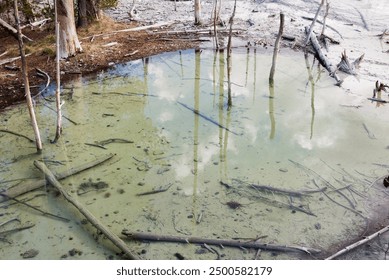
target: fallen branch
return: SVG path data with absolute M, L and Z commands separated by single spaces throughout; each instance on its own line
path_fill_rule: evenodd
M 294 246 L 280 245 L 261 243 L 254 241 L 226 240 L 228 239 L 214 239 L 195 237 L 184 237 L 165 235 L 158 235 L 146 233 L 134 232 L 130 232 L 125 229 L 121 232 L 129 239 L 134 240 L 142 240 L 164 242 L 172 242 L 189 244 L 192 243 L 214 245 L 224 246 L 228 247 L 247 248 L 261 249 L 264 250 L 286 252 L 302 252 L 308 254 L 316 254 L 321 252 L 320 250 L 311 248 Z
M 310 35 L 310 39 L 312 46 L 314 49 L 317 55 L 320 62 L 326 69 L 329 73 L 336 81 L 337 83 L 335 84 L 339 86 L 344 82 L 337 76 L 336 72 L 336 69 L 332 67 L 332 65 L 329 61 L 327 57 L 323 54 L 320 46 L 318 41 L 316 37 L 313 33 L 311 37 Z M 308 27 L 305 27 L 305 30 L 308 35 Z
M 114 244 L 125 253 L 126 256 L 131 259 L 137 260 L 140 258 L 132 252 L 128 247 L 126 243 L 99 221 L 94 215 L 67 192 L 64 189 L 55 176 L 47 167 L 44 163 L 38 161 L 34 161 L 34 165 L 41 171 L 45 174 L 46 178 L 50 184 L 54 186 L 64 197 L 67 201 L 73 205 L 77 210 L 85 216 L 90 223 L 100 231 Z
M 235 135 L 240 135 L 230 130 L 226 127 L 215 121 L 199 112 L 198 110 L 192 108 L 185 104 L 178 101 L 176 102 L 185 108 L 191 111 L 197 115 L 210 122 L 229 132 L 233 133 Z
M 21 56 L 17 56 L 19 57 L 15 57 L 6 59 L 0 60 L 0 65 L 7 64 L 15 61 L 21 59 Z M 26 54 L 25 57 L 27 57 L 31 55 L 33 53 L 28 53 L 30 54 Z
M 142 26 L 133 28 L 125 29 L 120 30 L 109 33 L 92 35 L 93 36 L 88 36 L 81 39 L 84 39 L 94 38 L 96 37 L 113 35 L 119 33 L 132 32 L 141 31 L 154 28 L 159 28 L 159 27 L 172 25 L 175 22 L 160 22 L 162 23 L 157 23 L 152 25 Z
M 327 258 L 325 259 L 327 260 L 331 260 L 337 257 L 354 249 L 368 242 L 386 232 L 389 231 L 389 225 L 382 229 L 368 236 L 363 239 L 356 242 L 348 246 L 334 254 Z
M 17 37 L 17 30 L 6 22 L 0 18 L 0 25 L 4 27 L 6 29 L 14 36 L 15 36 L 16 39 Z M 22 38 L 23 38 L 31 42 L 33 41 L 33 40 L 26 36 L 22 34 Z
M 36 179 L 34 180 L 30 180 L 21 184 L 19 184 L 4 191 L 1 193 L 9 197 L 13 198 L 39 188 L 45 186 L 46 182 L 45 179 Z M 115 155 L 109 153 L 108 155 L 104 155 L 91 162 L 83 164 L 60 173 L 56 174 L 57 179 L 63 179 L 70 176 L 74 175 L 91 168 L 103 163 L 110 159 Z M 0 203 L 8 199 L 3 196 L 0 197 Z
M 38 75 L 42 75 L 42 76 L 46 77 L 46 84 L 44 88 L 38 93 L 33 97 L 39 96 L 47 89 L 50 84 L 50 77 L 47 73 L 42 70 L 38 68 L 35 68 L 38 74 Z

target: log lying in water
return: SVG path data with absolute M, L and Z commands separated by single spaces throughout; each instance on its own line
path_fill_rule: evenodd
M 70 204 L 71 204 L 96 228 L 100 231 L 116 246 L 124 252 L 126 256 L 130 259 L 137 260 L 140 258 L 132 252 L 128 247 L 127 244 L 103 224 L 86 208 L 68 193 L 62 186 L 56 178 L 54 174 L 50 171 L 44 163 L 38 161 L 34 161 L 34 165 L 45 175 L 48 182 L 58 190 Z
M 302 252 L 308 254 L 316 254 L 321 252 L 320 250 L 311 248 L 295 246 L 277 245 L 273 244 L 261 243 L 254 241 L 256 240 L 250 241 L 219 239 L 214 239 L 195 237 L 184 237 L 165 235 L 159 235 L 147 233 L 135 232 L 130 232 L 125 229 L 121 232 L 129 239 L 136 240 L 142 240 L 164 242 L 168 242 L 183 243 L 187 244 L 194 243 L 212 245 L 217 245 L 229 247 L 245 248 L 249 248 L 267 250 L 285 252 Z
M 43 179 L 37 179 L 35 180 L 30 180 L 5 190 L 5 191 L 1 192 L 7 196 L 0 196 L 0 202 L 7 200 L 7 197 L 13 197 L 13 198 L 28 192 L 39 188 L 45 186 L 47 180 Z M 63 179 L 70 176 L 74 175 L 88 169 L 98 165 L 108 160 L 114 156 L 113 154 L 107 154 L 109 155 L 104 155 L 91 162 L 83 164 L 60 173 L 56 174 L 57 179 Z

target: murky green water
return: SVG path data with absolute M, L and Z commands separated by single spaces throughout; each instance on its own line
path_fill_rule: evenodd
M 188 50 L 160 55 L 118 66 L 111 73 L 102 73 L 94 79 L 81 79 L 67 86 L 74 94 L 64 96 L 64 133 L 58 144 L 49 144 L 55 133 L 55 114 L 48 106 L 54 109 L 54 103 L 40 102 L 37 106 L 38 120 L 44 142 L 44 155 L 36 156 L 34 146 L 25 139 L 6 133 L 0 133 L 0 151 L 1 155 L 0 188 L 7 188 L 20 182 L 10 180 L 40 177 L 40 173 L 33 165 L 33 160 L 44 158 L 53 171 L 63 171 L 109 153 L 117 154 L 109 162 L 61 181 L 72 194 L 113 231 L 119 235 L 123 229 L 157 234 L 229 239 L 242 238 L 246 240 L 259 238 L 260 242 L 282 245 L 310 247 L 332 252 L 337 245 L 356 238 L 375 225 L 383 213 L 388 213 L 388 193 L 375 179 L 387 173 L 388 144 L 387 140 L 389 113 L 386 106 L 377 106 L 368 102 L 370 83 L 354 79 L 355 89 L 336 88 L 332 79 L 315 65 L 309 72 L 303 55 L 291 52 L 278 58 L 274 88 L 269 88 L 268 77 L 271 61 L 270 54 L 257 51 L 235 50 L 232 57 L 231 91 L 232 107 L 227 107 L 228 91 L 226 53 Z M 0 242 L 1 259 L 18 259 L 22 253 L 30 249 L 40 250 L 36 258 L 45 259 L 73 258 L 88 259 L 117 258 L 115 249 L 90 226 L 85 224 L 81 216 L 52 190 L 47 194 L 43 189 L 22 196 L 18 199 L 33 198 L 28 203 L 72 221 L 67 223 L 40 214 L 33 210 L 10 201 L 2 203 L 0 223 L 18 216 L 23 224 L 32 223 L 36 225 L 30 229 L 5 236 Z M 174 259 L 176 252 L 189 259 L 228 259 L 253 259 L 257 251 L 215 247 L 213 252 L 194 244 L 143 243 L 130 241 L 129 246 L 146 259 Z M 26 108 L 22 105 L 1 113 L 0 127 L 33 137 Z M 262 251 L 259 258 L 270 259 L 311 258 L 304 254 L 277 253 Z M 255 189 L 257 185 L 297 192 L 307 191 L 302 196 Z M 121 139 L 99 147 L 91 145 L 109 139 Z M 17 226 L 17 221 L 2 227 L 0 231 Z M 96 188 L 98 181 L 107 183 L 101 188 Z M 68 252 L 73 249 L 81 251 L 73 256 Z M 324 188 L 326 192 L 311 192 Z M 308 58 L 308 65 L 312 65 L 312 58 Z M 156 190 L 166 191 L 147 194 Z

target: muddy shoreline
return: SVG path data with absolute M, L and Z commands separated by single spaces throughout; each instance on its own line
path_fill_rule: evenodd
M 173 11 L 174 2 L 158 1 L 144 1 L 137 6 L 137 22 L 129 21 L 127 12 L 131 2 L 121 1 L 116 9 L 107 10 L 106 13 L 109 17 L 122 22 L 118 24 L 108 20 L 111 28 L 95 26 L 92 34 L 107 33 L 108 29 L 118 30 L 141 25 L 149 25 L 157 22 L 175 20 L 175 23 L 166 28 L 133 34 L 115 34 L 98 38 L 92 42 L 88 36 L 92 30 L 79 31 L 86 51 L 62 63 L 63 81 L 70 80 L 76 75 L 84 75 L 98 73 L 123 62 L 163 52 L 198 47 L 213 47 L 212 37 L 195 33 L 182 35 L 174 34 L 174 31 L 193 30 L 203 28 L 210 28 L 210 13 L 213 1 L 204 1 L 203 15 L 205 24 L 200 27 L 192 25 L 192 7 L 189 1 L 177 1 L 177 11 Z M 340 54 L 345 48 L 353 59 L 365 52 L 365 60 L 361 67 L 358 78 L 344 75 L 345 82 L 343 86 L 346 94 L 350 95 L 350 105 L 356 106 L 372 94 L 374 82 L 378 80 L 385 82 L 389 82 L 388 43 L 388 36 L 381 39 L 377 36 L 385 30 L 385 16 L 387 19 L 388 4 L 383 1 L 350 1 L 341 2 L 328 17 L 328 35 L 340 41 L 340 45 L 331 45 L 327 56 L 335 65 L 339 60 Z M 287 19 L 285 34 L 295 37 L 293 41 L 283 40 L 281 49 L 299 49 L 304 39 L 304 27 L 310 23 L 306 18 L 312 17 L 317 10 L 317 3 L 309 1 L 294 1 L 292 5 L 284 1 L 245 1 L 238 9 L 234 28 L 239 29 L 236 35 L 235 46 L 248 46 L 252 48 L 272 48 L 278 28 L 280 11 L 285 12 Z M 0 109 L 22 101 L 24 94 L 19 73 L 1 69 L 0 74 Z M 51 77 L 55 77 L 53 57 L 39 49 L 28 61 L 30 65 L 30 79 L 35 93 L 39 91 L 39 87 L 44 81 L 38 77 L 32 65 L 46 71 Z M 341 257 L 345 259 L 386 259 L 382 244 L 389 244 L 389 234 L 380 237 L 380 242 L 375 241 Z M 223 1 L 221 16 L 224 22 L 228 22 L 233 1 Z M 388 212 L 379 213 L 380 224 L 372 227 L 366 235 L 377 230 L 388 222 Z M 4 42 L 9 42 L 1 46 L 0 54 L 16 46 L 13 38 L 6 37 Z M 50 30 L 39 35 L 34 31 L 27 32 L 30 37 L 46 38 Z M 101 46 L 118 41 L 118 45 L 105 49 Z M 359 78 L 369 82 L 362 85 L 357 82 Z M 378 13 L 372 14 L 372 7 L 378 7 Z M 321 25 L 317 23 L 317 32 L 320 32 Z M 21 67 L 17 61 L 14 66 Z M 210 41 L 204 43 L 202 39 Z

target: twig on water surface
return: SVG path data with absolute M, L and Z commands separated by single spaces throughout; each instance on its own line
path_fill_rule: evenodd
M 47 212 L 46 212 L 40 209 L 25 202 L 12 197 L 10 197 L 2 193 L 0 193 L 0 196 L 7 197 L 5 198 L 13 200 L 16 202 L 23 205 L 33 209 L 34 210 L 39 212 L 44 216 L 46 216 L 61 220 L 67 222 L 71 221 L 70 220 L 66 218 L 54 214 Z
M 316 254 L 321 252 L 320 250 L 312 248 L 295 246 L 280 245 L 264 243 L 259 243 L 255 241 L 244 241 L 236 240 L 218 239 L 214 239 L 195 237 L 183 237 L 167 235 L 160 235 L 147 233 L 135 232 L 131 232 L 125 229 L 121 232 L 129 239 L 136 240 L 142 240 L 164 242 L 172 242 L 189 244 L 194 243 L 201 244 L 216 245 L 228 247 L 242 248 L 250 248 L 266 250 L 272 251 L 289 252 L 302 252 L 308 254 Z
M 334 254 L 327 258 L 325 259 L 327 260 L 331 260 L 339 256 L 356 248 L 368 242 L 386 232 L 389 231 L 389 225 L 380 230 L 368 236 L 363 239 L 356 242 L 348 246 Z
M 103 224 L 87 209 L 67 192 L 64 189 L 55 176 L 47 167 L 44 163 L 38 161 L 34 161 L 34 165 L 41 171 L 45 174 L 46 178 L 50 184 L 56 188 L 64 197 L 67 201 L 75 207 L 80 213 L 84 215 L 91 224 L 100 231 L 116 246 L 123 251 L 128 258 L 136 260 L 141 259 L 136 255 L 128 248 L 127 244 Z

